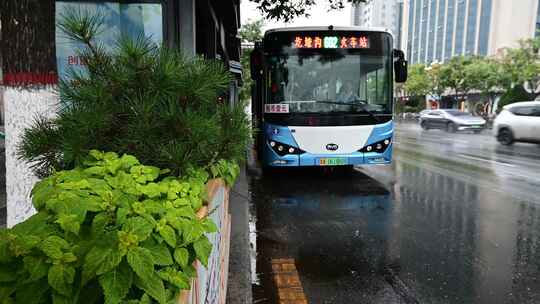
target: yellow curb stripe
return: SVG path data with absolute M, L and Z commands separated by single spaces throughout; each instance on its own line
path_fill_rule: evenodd
M 279 304 L 308 304 L 295 264 L 295 260 L 288 258 L 282 258 L 280 259 L 272 259 L 271 262 L 273 276 L 276 287 L 277 287 Z

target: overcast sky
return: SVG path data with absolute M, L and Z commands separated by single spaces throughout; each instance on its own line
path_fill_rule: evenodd
M 265 30 L 271 28 L 293 26 L 315 26 L 319 25 L 323 26 L 327 25 L 346 26 L 350 25 L 350 17 L 351 7 L 349 3 L 346 3 L 346 7 L 344 9 L 337 11 L 332 11 L 328 12 L 329 7 L 326 0 L 317 0 L 317 4 L 310 10 L 310 17 L 301 17 L 294 19 L 291 23 L 287 24 L 281 22 L 269 21 L 265 21 Z M 256 8 L 256 4 L 247 0 L 241 0 L 241 10 L 240 12 L 242 25 L 251 19 L 261 19 L 261 14 Z

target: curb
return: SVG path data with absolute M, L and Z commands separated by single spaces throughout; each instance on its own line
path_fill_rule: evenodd
M 252 304 L 252 298 L 251 273 L 250 252 L 249 229 L 249 205 L 250 201 L 246 167 L 242 166 L 236 183 L 230 192 L 229 211 L 231 215 L 231 230 L 230 251 L 228 284 L 227 297 L 226 304 Z

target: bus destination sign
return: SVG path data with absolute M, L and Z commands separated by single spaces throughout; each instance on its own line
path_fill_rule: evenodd
M 365 49 L 369 48 L 369 39 L 365 36 L 361 36 L 357 37 L 353 36 L 342 37 L 334 36 L 328 36 L 324 37 L 316 36 L 296 36 L 293 43 L 294 47 L 300 49 L 318 49 L 325 48 L 329 49 L 333 48 L 350 49 Z

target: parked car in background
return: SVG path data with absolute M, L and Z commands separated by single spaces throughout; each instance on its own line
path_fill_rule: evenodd
M 420 118 L 424 115 L 425 115 L 432 111 L 431 109 L 427 109 L 423 110 L 418 113 Z
M 425 110 L 423 110 L 418 113 L 419 115 L 419 120 L 420 124 L 422 124 L 422 120 L 425 119 L 428 114 L 432 111 L 434 110 L 427 109 Z
M 510 145 L 516 142 L 525 142 L 540 143 L 540 101 L 532 101 L 530 102 L 521 102 L 515 103 L 505 106 L 501 112 L 496 118 L 494 122 L 494 134 L 499 142 L 505 145 Z
M 483 118 L 474 116 L 469 113 L 453 109 L 440 109 L 438 110 L 432 110 L 422 115 L 420 119 L 420 125 L 424 130 L 435 129 L 441 129 L 453 133 L 459 131 L 472 131 L 475 133 L 481 133 L 485 128 L 486 122 Z
M 417 113 L 410 112 L 407 112 L 399 114 L 398 118 L 401 120 L 406 121 L 413 121 L 418 120 L 419 116 L 419 114 Z

